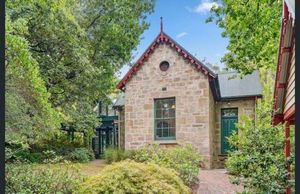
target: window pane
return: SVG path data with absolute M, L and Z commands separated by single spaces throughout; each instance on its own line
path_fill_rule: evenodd
M 163 128 L 163 120 L 158 120 L 156 126 L 156 128 Z
M 163 107 L 163 101 L 159 100 L 156 100 L 156 109 L 162 109 Z
M 237 108 L 234 108 L 230 109 L 222 109 L 222 117 L 226 117 L 237 116 L 238 114 L 238 109 Z
M 163 137 L 168 137 L 169 135 L 168 128 L 164 128 L 163 131 Z
M 168 121 L 169 127 L 175 128 L 175 119 L 169 119 Z
M 169 109 L 163 109 L 163 118 L 169 118 L 170 114 L 169 113 Z
M 174 118 L 175 116 L 175 108 L 171 108 L 169 111 L 169 117 Z
M 175 128 L 170 128 L 170 136 L 175 137 Z
M 168 128 L 169 126 L 168 122 L 165 120 L 161 123 L 163 123 L 163 128 Z
M 176 110 L 175 103 L 175 98 L 170 98 L 168 99 L 156 99 L 155 102 L 155 138 L 158 139 L 174 139 L 175 137 L 176 132 L 175 127 L 175 114 Z
M 156 129 L 156 137 L 161 137 L 162 131 L 162 129 Z
M 162 118 L 163 117 L 162 114 L 162 110 L 161 109 L 157 109 L 155 115 L 156 118 Z

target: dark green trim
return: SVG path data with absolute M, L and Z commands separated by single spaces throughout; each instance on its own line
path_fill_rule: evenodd
M 176 140 L 176 137 L 174 136 L 171 136 L 167 137 L 155 137 L 155 140 Z
M 156 98 L 153 100 L 154 106 L 153 105 L 154 117 L 154 140 L 176 140 L 176 99 L 175 97 L 170 97 L 166 98 Z M 163 100 L 174 100 L 175 108 L 174 117 L 169 117 L 163 118 L 165 117 L 160 117 L 158 118 L 156 114 L 157 112 L 157 102 Z M 175 126 L 173 127 L 168 126 L 168 133 L 170 136 L 170 130 L 173 129 L 175 130 L 175 136 L 171 136 L 159 137 L 156 136 L 158 130 L 167 130 L 164 128 L 163 127 L 158 129 L 157 126 L 157 121 L 160 121 L 158 120 L 165 121 L 170 120 L 174 120 L 174 124 Z
M 224 139 L 232 134 L 233 130 L 237 130 L 236 126 L 235 125 L 238 121 L 238 108 L 224 108 L 220 110 L 221 122 L 221 155 L 227 155 L 227 150 L 231 149 L 229 143 Z M 230 109 L 236 109 L 237 111 L 237 115 L 235 116 L 222 116 L 223 111 Z M 229 124 L 229 129 L 228 127 Z M 226 127 L 225 125 L 226 123 Z

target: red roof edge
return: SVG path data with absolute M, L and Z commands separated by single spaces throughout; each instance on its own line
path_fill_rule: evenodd
M 211 70 L 192 55 L 181 46 L 174 40 L 162 31 L 162 27 L 161 26 L 161 30 L 157 37 L 154 40 L 145 51 L 137 61 L 126 74 L 119 83 L 118 82 L 117 89 L 125 90 L 124 89 L 125 85 L 133 75 L 134 73 L 138 71 L 140 67 L 144 62 L 152 53 L 159 44 L 162 43 L 171 44 L 169 45 L 173 48 L 186 59 L 188 59 L 191 63 L 193 65 L 197 68 L 197 70 L 202 72 L 210 78 L 216 78 L 216 74 Z
M 276 125 L 283 122 L 283 114 L 277 114 L 273 116 L 272 122 L 273 126 L 277 126 Z
M 283 116 L 280 115 L 282 114 L 275 114 L 277 113 L 274 111 L 278 109 L 277 105 L 277 101 L 278 91 L 280 87 L 279 81 L 282 68 L 282 52 L 281 52 L 284 46 L 284 33 L 286 29 L 286 25 L 288 18 L 289 13 L 288 10 L 286 3 L 284 1 L 283 15 L 281 27 L 281 31 L 280 42 L 278 52 L 278 58 L 276 74 L 274 90 L 274 95 L 273 100 L 274 98 L 273 107 L 273 117 L 272 121 L 274 125 L 275 125 L 283 121 Z

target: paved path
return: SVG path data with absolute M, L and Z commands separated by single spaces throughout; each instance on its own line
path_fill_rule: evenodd
M 222 169 L 214 169 L 212 170 L 200 170 L 200 175 L 198 176 L 200 181 L 200 184 L 198 190 L 194 193 L 197 194 L 234 194 L 238 192 L 242 192 L 244 187 L 231 184 L 229 181 L 228 175 L 226 174 L 226 170 Z

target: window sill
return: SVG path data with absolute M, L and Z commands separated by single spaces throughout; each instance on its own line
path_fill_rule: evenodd
M 155 140 L 154 142 L 161 145 L 170 145 L 171 144 L 172 145 L 177 144 L 177 141 L 175 140 Z

